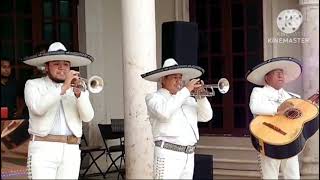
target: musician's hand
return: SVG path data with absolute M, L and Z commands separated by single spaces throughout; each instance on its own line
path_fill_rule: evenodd
M 196 85 L 201 85 L 197 87 L 195 87 L 193 91 L 203 91 L 204 90 L 203 86 L 204 84 L 203 80 L 201 80 L 197 82 Z
M 204 88 L 204 84 L 203 80 L 200 80 L 200 85 L 202 86 L 198 87 L 195 87 L 193 91 L 195 94 L 199 94 L 199 96 L 195 96 L 196 99 L 201 99 L 205 97 L 206 96 L 201 96 L 201 94 L 203 94 L 206 90 Z M 199 84 L 198 82 L 197 84 Z
M 62 87 L 61 88 L 61 95 L 65 94 L 65 93 L 68 89 L 72 87 L 72 83 L 74 83 L 79 80 L 79 72 L 73 70 L 69 70 L 71 71 L 66 72 L 66 77 Z
M 199 80 L 201 79 L 193 79 L 191 80 L 186 84 L 186 88 L 191 92 L 196 88 L 198 88 L 202 86 L 200 82 L 199 84 Z
M 277 114 L 282 115 L 288 110 L 294 106 L 294 104 L 293 103 L 289 101 L 286 101 L 284 102 L 279 106 L 277 110 Z
M 73 90 L 74 94 L 78 99 L 80 97 L 81 93 L 81 88 L 77 87 L 74 87 Z

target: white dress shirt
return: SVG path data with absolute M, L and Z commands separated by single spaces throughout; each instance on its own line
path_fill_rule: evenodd
M 286 100 L 295 97 L 293 96 L 299 97 L 299 95 L 290 95 L 294 93 L 290 93 L 286 91 L 282 88 L 278 90 L 277 90 L 272 87 L 268 85 L 263 86 L 262 88 L 258 87 L 253 88 L 250 99 L 250 104 L 249 104 L 252 114 L 257 115 L 274 115 L 277 113 L 277 109 L 280 105 L 282 103 Z
M 45 77 L 29 80 L 26 83 L 24 93 L 25 91 L 25 101 L 28 108 L 30 117 L 29 122 L 29 133 L 40 136 L 45 136 L 52 133 L 55 134 L 70 135 L 69 129 L 76 137 L 81 137 L 82 133 L 82 122 L 88 122 L 92 120 L 94 116 L 94 111 L 89 98 L 89 94 L 87 90 L 81 93 L 80 97 L 76 98 L 71 88 L 67 90 L 67 91 L 64 95 L 60 95 L 62 83 L 58 83 L 53 82 L 48 76 Z
M 56 114 L 53 127 L 49 133 L 49 134 L 54 135 L 72 135 L 72 133 L 70 129 L 67 124 L 63 107 L 62 102 L 63 101 L 60 101 L 60 105 L 59 109 Z
M 196 101 L 193 97 L 190 97 L 190 91 L 185 87 L 175 95 L 171 95 L 169 91 L 163 88 L 159 89 L 156 93 L 148 94 L 146 97 L 146 102 L 151 123 L 152 127 L 153 136 L 155 141 L 160 140 L 176 144 L 183 145 L 194 145 L 198 141 L 199 137 L 198 127 L 197 125 L 198 121 L 202 122 L 206 122 L 212 119 L 212 109 L 210 104 L 207 98 L 203 98 Z

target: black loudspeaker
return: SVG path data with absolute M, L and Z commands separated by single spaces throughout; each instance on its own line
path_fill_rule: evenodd
M 169 21 L 171 22 L 166 22 L 162 24 L 162 64 L 166 59 L 171 58 L 175 59 L 179 65 L 197 65 L 198 53 L 198 25 L 192 22 L 176 21 Z
M 211 155 L 195 154 L 194 172 L 193 179 L 194 180 L 213 180 L 213 156 Z

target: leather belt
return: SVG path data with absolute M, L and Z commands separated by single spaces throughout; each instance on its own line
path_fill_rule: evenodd
M 183 152 L 187 154 L 189 154 L 194 153 L 196 146 L 197 145 L 188 146 L 184 146 L 171 143 L 160 140 L 159 141 L 155 141 L 155 146 L 164 148 L 170 150 L 179 152 Z
M 42 137 L 34 135 L 31 135 L 30 140 L 40 141 L 57 142 L 65 143 L 70 144 L 80 144 L 81 142 L 81 138 L 79 138 L 73 135 L 49 135 Z

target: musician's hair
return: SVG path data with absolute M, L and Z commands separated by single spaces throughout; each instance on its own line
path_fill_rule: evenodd
M 163 86 L 163 79 L 166 77 L 164 76 L 162 77 L 160 77 L 159 81 L 161 85 L 162 88 Z

